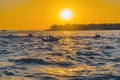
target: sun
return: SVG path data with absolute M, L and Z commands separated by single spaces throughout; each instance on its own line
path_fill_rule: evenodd
M 59 15 L 61 19 L 66 20 L 71 20 L 73 17 L 73 11 L 69 9 L 64 9 L 62 10 L 61 10 Z

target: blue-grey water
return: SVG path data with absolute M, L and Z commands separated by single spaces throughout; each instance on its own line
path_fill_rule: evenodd
M 12 38 L 8 38 L 0 37 L 0 80 L 120 80 L 120 32 L 119 30 L 117 31 L 52 31 L 22 31 L 16 31 L 0 32 L 1 37 L 2 36 L 6 36 L 10 34 L 18 36 L 25 36 L 29 33 L 32 33 L 34 37 L 28 37 Z M 41 36 L 45 37 L 49 35 L 51 35 L 55 37 L 60 37 L 60 40 L 57 42 L 46 42 L 42 41 Z M 99 38 L 95 38 L 93 37 L 96 33 L 101 35 L 101 37 Z

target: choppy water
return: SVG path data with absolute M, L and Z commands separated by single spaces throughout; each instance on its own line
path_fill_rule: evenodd
M 59 32 L 55 31 L 57 32 L 31 32 L 35 36 L 43 36 L 52 35 L 56 37 L 61 37 L 61 39 L 57 42 L 43 42 L 40 37 L 22 38 L 0 38 L 0 80 L 120 80 L 120 31 L 69 31 L 63 31 Z M 12 34 L 20 36 L 28 35 L 26 34 L 30 32 L 4 32 L 5 33 L 0 33 L 0 35 L 5 35 Z M 102 37 L 100 38 L 93 38 L 93 35 L 98 32 Z

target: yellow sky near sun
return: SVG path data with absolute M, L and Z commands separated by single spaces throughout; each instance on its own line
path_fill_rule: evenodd
M 119 23 L 120 21 L 120 0 L 0 0 L 0 29 L 15 30 L 37 30 L 49 28 L 52 24 L 59 24 L 72 23 L 84 24 L 91 23 Z M 61 10 L 65 8 L 68 8 L 72 10 L 74 13 L 74 18 L 68 21 L 65 21 L 60 18 L 59 15 L 58 15 Z

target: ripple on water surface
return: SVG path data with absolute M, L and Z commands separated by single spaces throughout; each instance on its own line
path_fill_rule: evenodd
M 104 34 L 102 36 L 104 37 L 100 38 L 92 38 L 94 37 L 90 36 L 96 32 L 86 32 L 87 36 L 85 35 L 80 35 L 84 33 L 82 32 L 64 32 L 64 34 L 61 32 L 54 34 L 56 32 L 46 32 L 45 34 L 50 34 L 54 36 L 59 36 L 62 38 L 57 42 L 43 42 L 39 37 L 25 38 L 15 38 L 11 39 L 7 38 L 0 38 L 0 80 L 10 80 L 8 79 L 15 80 L 120 80 L 120 44 L 119 37 L 114 34 L 114 38 L 111 32 L 100 32 L 100 34 Z M 40 32 L 36 33 L 33 34 L 37 35 L 44 35 L 44 33 L 45 32 Z M 115 31 L 116 34 L 120 34 L 120 32 Z M 69 36 L 71 35 L 73 37 L 66 37 L 64 36 Z

